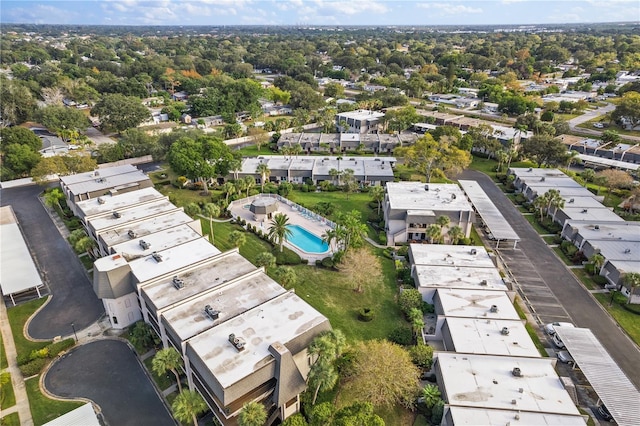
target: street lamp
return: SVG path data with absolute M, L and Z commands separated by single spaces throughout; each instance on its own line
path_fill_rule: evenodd
M 74 323 L 71 323 L 71 325 L 75 338 L 76 342 L 78 342 L 78 339 Z

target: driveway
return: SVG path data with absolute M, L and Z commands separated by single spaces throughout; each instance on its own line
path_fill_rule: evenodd
M 105 135 L 97 129 L 91 126 L 86 129 L 85 133 L 88 138 L 94 143 L 95 143 L 96 147 L 106 143 L 115 144 L 113 143 L 117 142 Z
M 529 301 L 534 311 L 542 323 L 563 320 L 568 320 L 580 327 L 590 328 L 635 386 L 640 389 L 640 350 L 582 285 L 573 274 L 553 252 L 510 201 L 487 175 L 471 170 L 466 170 L 458 178 L 476 180 L 501 212 L 506 220 L 520 236 L 521 240 L 515 249 L 505 247 L 498 250 L 518 283 L 524 297 Z
M 37 185 L 30 185 L 1 190 L 1 205 L 12 205 L 28 244 L 53 296 L 49 302 L 29 323 L 28 332 L 31 337 L 38 339 L 51 339 L 57 336 L 66 336 L 74 333 L 70 325 L 74 323 L 76 330 L 81 330 L 96 321 L 104 312 L 103 305 L 93 291 L 92 284 L 89 280 L 80 261 L 69 245 L 59 232 L 37 197 L 44 189 Z
M 91 400 L 100 406 L 107 425 L 121 426 L 130 425 L 134 426 L 151 425 L 155 426 L 176 424 L 161 400 L 150 380 L 143 370 L 137 357 L 126 343 L 116 340 L 101 340 L 83 345 L 65 355 L 53 364 L 44 377 L 44 387 L 52 394 L 65 398 L 85 397 Z

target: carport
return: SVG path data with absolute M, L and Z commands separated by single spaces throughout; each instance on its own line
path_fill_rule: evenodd
M 43 282 L 30 254 L 17 222 L 17 219 L 11 206 L 0 207 L 0 256 L 3 266 L 0 271 L 0 288 L 4 296 L 9 296 L 14 306 L 15 302 L 14 295 L 34 289 L 41 298 L 40 290 L 43 286 Z
M 612 416 L 619 426 L 632 426 L 637 425 L 640 418 L 640 393 L 629 380 L 602 345 L 593 334 L 590 329 L 580 328 L 556 327 L 556 332 L 593 388 Z
M 475 209 L 488 229 L 496 243 L 496 250 L 499 246 L 500 241 L 513 241 L 513 248 L 515 248 L 520 238 L 510 225 L 505 219 L 502 214 L 476 181 L 466 180 L 459 180 L 460 185 L 473 205 Z

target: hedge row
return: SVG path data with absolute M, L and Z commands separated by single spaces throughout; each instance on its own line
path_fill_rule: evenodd
M 75 344 L 75 340 L 71 338 L 50 344 L 41 349 L 32 351 L 29 355 L 20 355 L 17 360 L 20 370 L 24 377 L 29 377 L 39 373 L 45 365 L 60 353 L 74 346 Z

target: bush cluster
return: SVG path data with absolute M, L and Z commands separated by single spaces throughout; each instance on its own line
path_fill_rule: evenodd
M 276 257 L 276 263 L 279 265 L 298 265 L 302 263 L 302 260 L 298 254 L 291 250 L 284 247 L 282 252 L 280 252 L 279 247 L 275 247 L 271 253 Z
M 33 351 L 27 355 L 20 355 L 17 360 L 20 370 L 24 377 L 29 377 L 39 373 L 45 365 L 60 353 L 74 346 L 75 344 L 75 340 L 71 338 L 50 344 L 43 348 Z
M 359 320 L 364 322 L 368 322 L 373 320 L 375 316 L 375 313 L 373 309 L 369 308 L 363 308 L 359 310 L 358 317 Z
M 389 340 L 400 345 L 405 346 L 410 346 L 413 342 L 414 336 L 413 332 L 410 327 L 404 326 L 400 326 L 391 331 L 389 335 Z

